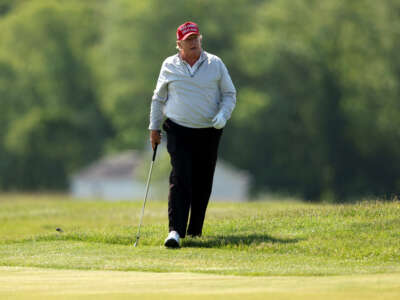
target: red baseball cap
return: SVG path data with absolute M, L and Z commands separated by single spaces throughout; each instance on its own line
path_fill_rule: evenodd
M 198 26 L 196 23 L 192 22 L 186 22 L 178 27 L 177 30 L 177 39 L 180 40 L 184 40 L 189 36 L 195 34 L 199 35 L 200 34 L 199 31 Z

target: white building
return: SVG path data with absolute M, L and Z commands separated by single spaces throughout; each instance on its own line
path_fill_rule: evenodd
M 94 163 L 71 177 L 70 190 L 72 196 L 79 198 L 96 198 L 110 200 L 142 200 L 145 192 L 145 181 L 152 156 L 148 152 L 145 161 L 143 161 L 143 156 L 135 151 L 127 151 L 122 153 L 104 158 Z M 212 195 L 210 201 L 244 201 L 248 200 L 248 194 L 250 179 L 249 175 L 232 167 L 225 163 L 219 161 L 216 168 Z M 156 199 L 166 199 L 168 194 L 168 179 L 169 171 L 163 168 L 165 174 L 157 174 L 157 164 L 168 164 L 167 160 L 163 162 L 162 150 L 158 154 L 153 169 L 153 174 L 150 186 L 149 194 L 149 198 Z M 163 159 L 169 159 L 166 154 Z

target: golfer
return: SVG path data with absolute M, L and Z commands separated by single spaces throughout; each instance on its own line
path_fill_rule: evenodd
M 201 236 L 205 215 L 211 192 L 218 148 L 223 129 L 236 104 L 236 91 L 226 67 L 219 57 L 203 51 L 202 46 L 202 36 L 196 23 L 187 22 L 176 28 L 178 54 L 169 57 L 163 62 L 151 103 L 150 122 L 150 140 L 153 148 L 161 142 L 160 130 L 162 126 L 167 135 L 167 148 L 171 161 L 172 169 L 169 179 L 169 197 L 168 202 L 169 234 L 165 241 L 165 247 L 176 248 L 180 247 L 180 239 L 187 235 L 195 237 Z

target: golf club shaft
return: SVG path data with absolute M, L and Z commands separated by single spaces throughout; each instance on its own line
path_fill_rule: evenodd
M 142 208 L 138 230 L 135 243 L 134 246 L 136 247 L 138 243 L 140 236 L 140 231 L 143 218 L 144 214 L 144 211 L 148 194 L 149 186 L 150 181 L 152 172 L 153 166 L 155 160 L 158 144 L 156 144 L 153 152 L 153 156 L 152 159 L 148 176 L 146 186 L 145 196 Z

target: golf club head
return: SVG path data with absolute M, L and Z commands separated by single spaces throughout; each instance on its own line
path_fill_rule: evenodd
M 134 242 L 134 247 L 137 247 L 139 239 L 137 236 L 135 243 Z

